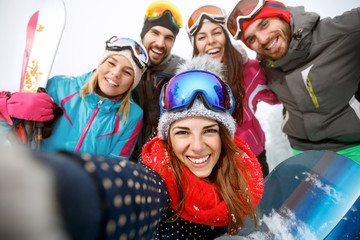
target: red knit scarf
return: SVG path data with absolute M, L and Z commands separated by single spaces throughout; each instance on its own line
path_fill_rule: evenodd
M 221 200 L 218 190 L 216 185 L 205 181 L 195 175 L 185 167 L 182 164 L 182 168 L 189 185 L 183 185 L 186 197 L 184 210 L 181 215 L 182 218 L 195 223 L 216 226 L 226 226 L 229 222 L 229 214 L 225 201 Z M 162 176 L 165 183 L 171 199 L 170 204 L 172 208 L 176 210 L 179 203 L 179 196 L 174 176 L 169 163 L 169 158 L 165 149 L 166 143 L 157 137 L 155 137 L 145 145 L 142 153 L 143 163 L 153 169 Z M 239 155 L 244 161 L 251 171 L 251 175 L 252 177 L 249 183 L 249 187 L 253 197 L 254 204 L 257 205 L 262 195 L 263 187 L 263 180 L 260 166 L 255 157 L 250 151 L 245 143 L 238 139 L 240 142 L 234 141 L 248 154 L 243 154 Z M 163 167 L 166 163 L 167 165 Z

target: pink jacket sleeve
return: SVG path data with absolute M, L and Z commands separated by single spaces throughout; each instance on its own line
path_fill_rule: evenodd
M 248 101 L 251 102 L 250 108 L 253 113 L 255 113 L 257 108 L 257 104 L 259 101 L 263 101 L 267 103 L 272 105 L 276 104 L 280 104 L 280 103 L 275 94 L 268 88 L 265 73 L 259 64 L 257 60 L 249 59 L 244 66 L 244 70 L 243 75 L 244 73 L 245 88 L 246 86 L 245 92 L 250 93 Z

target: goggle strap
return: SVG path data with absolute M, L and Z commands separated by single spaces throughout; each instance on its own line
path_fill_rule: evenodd
M 128 41 L 131 43 L 124 43 L 118 44 L 116 43 L 119 38 L 117 36 L 113 36 L 108 40 L 106 42 L 106 50 L 110 50 L 108 51 L 115 50 L 120 51 L 124 49 L 129 49 L 132 55 L 132 57 L 136 64 L 142 69 L 148 66 L 149 57 L 146 50 L 145 49 L 142 45 L 131 39 L 126 38 L 122 38 L 126 41 Z M 145 60 L 141 59 L 139 55 L 143 54 L 145 56 Z M 134 43 L 139 49 L 137 52 L 137 48 L 135 48 Z M 115 40 L 113 42 L 113 39 L 117 39 Z M 139 54 L 138 53 L 139 50 Z
M 202 12 L 198 20 L 189 28 L 189 32 L 192 37 L 197 31 L 198 27 L 202 25 L 203 21 L 206 19 L 210 20 L 211 22 L 220 23 L 225 23 L 226 19 L 224 16 L 218 15 L 209 14 L 205 12 Z M 221 17 L 218 17 L 219 16 Z M 217 18 L 219 19 L 216 19 Z M 221 19 L 222 18 L 224 19 Z
M 236 39 L 240 39 L 241 36 L 243 31 L 243 27 L 242 22 L 245 21 L 249 21 L 256 17 L 258 13 L 265 5 L 266 0 L 258 0 L 255 7 L 254 7 L 252 11 L 245 16 L 243 15 L 239 15 L 237 16 L 235 21 L 236 27 L 237 28 L 236 31 L 233 36 Z M 229 21 L 229 16 L 230 18 L 233 13 L 233 12 L 228 16 L 228 20 L 226 21 Z M 235 8 L 240 4 L 238 3 Z M 240 11 L 238 12 L 244 12 L 242 11 L 238 10 Z
M 179 29 L 181 28 L 176 22 L 176 21 L 173 15 L 170 10 L 167 10 L 165 11 L 158 16 L 154 17 L 147 17 L 145 18 L 149 21 L 153 21 L 158 19 L 164 16 L 164 14 L 166 14 L 170 15 L 171 19 L 172 19 L 172 23 Z
M 145 63 L 137 57 L 137 54 L 133 53 L 136 51 L 133 46 L 127 45 L 123 45 L 125 46 L 118 46 L 106 47 L 106 49 L 112 51 L 114 50 L 119 51 L 127 49 L 130 50 L 132 57 L 137 66 L 141 69 L 142 69 L 148 65 Z

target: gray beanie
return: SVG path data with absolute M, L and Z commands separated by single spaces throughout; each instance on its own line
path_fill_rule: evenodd
M 158 125 L 158 137 L 164 140 L 167 139 L 170 126 L 174 121 L 189 117 L 199 116 L 212 119 L 224 125 L 228 131 L 231 137 L 233 138 L 236 130 L 236 122 L 229 112 L 215 111 L 206 107 L 200 99 L 196 98 L 194 102 L 190 108 L 182 111 L 171 112 L 173 111 L 164 112 L 160 117 Z M 176 75 L 177 75 L 185 71 L 194 70 L 202 70 L 210 72 L 220 77 L 222 74 L 223 65 L 220 61 L 214 60 L 211 56 L 206 55 L 202 56 L 198 56 L 190 60 L 188 60 L 183 64 L 179 66 Z
M 177 75 L 183 72 L 191 70 L 201 70 L 205 71 L 210 72 L 218 76 L 219 78 L 224 79 L 224 74 L 223 76 L 224 68 L 224 64 L 219 61 L 214 59 L 209 55 L 198 55 L 191 59 L 187 60 L 183 63 L 178 66 L 175 75 Z

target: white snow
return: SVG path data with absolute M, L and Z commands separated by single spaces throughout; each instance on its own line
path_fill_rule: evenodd
M 282 209 L 281 214 L 273 210 L 269 216 L 263 216 L 259 223 L 261 229 L 266 229 L 266 231 L 260 232 L 255 232 L 250 234 L 246 236 L 233 236 L 225 235 L 215 239 L 218 240 L 270 240 L 274 239 L 289 240 L 295 240 L 299 238 L 309 240 L 316 240 L 316 237 L 308 227 L 308 226 L 301 221 L 296 218 L 294 213 L 288 209 Z

